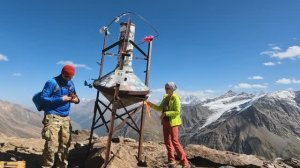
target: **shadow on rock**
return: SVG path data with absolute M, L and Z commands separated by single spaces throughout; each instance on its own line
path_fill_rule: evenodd
M 86 144 L 81 146 L 82 145 L 77 146 L 69 152 L 69 159 L 68 157 L 69 164 L 68 168 L 99 168 L 104 165 L 105 159 L 105 155 L 106 147 L 103 147 L 93 148 L 89 151 L 88 152 L 89 146 L 90 145 Z M 115 157 L 111 157 L 112 160 Z
M 25 161 L 26 163 L 26 167 L 31 168 L 40 168 L 41 166 L 40 167 L 42 157 L 41 155 L 32 153 L 25 153 L 17 151 L 15 151 L 9 150 L 11 151 L 7 151 L 4 153 L 0 153 L 0 160 L 3 161 Z

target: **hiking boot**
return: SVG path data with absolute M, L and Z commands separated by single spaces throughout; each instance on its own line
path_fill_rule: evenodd
M 191 168 L 190 164 L 189 164 L 185 166 L 182 166 L 182 168 Z
M 170 168 L 176 168 L 177 162 L 175 161 L 171 161 L 168 163 L 169 167 Z

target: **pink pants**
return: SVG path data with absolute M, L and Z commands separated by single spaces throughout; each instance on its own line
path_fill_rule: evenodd
M 176 151 L 176 152 L 178 155 L 183 166 L 187 166 L 189 164 L 185 153 L 180 143 L 179 144 L 178 133 L 178 126 L 171 127 L 169 121 L 167 117 L 164 117 L 163 120 L 163 128 L 164 142 L 166 146 L 168 153 L 168 162 L 175 161 L 174 152 L 174 147 Z

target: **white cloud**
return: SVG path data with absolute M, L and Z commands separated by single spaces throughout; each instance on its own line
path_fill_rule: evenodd
M 203 92 L 210 93 L 216 93 L 217 91 L 209 89 L 208 89 Z
M 22 76 L 22 73 L 13 73 L 12 76 L 17 77 Z
M 195 96 L 199 98 L 200 100 L 204 100 L 208 98 L 214 97 L 216 96 L 215 94 L 219 91 L 209 89 L 202 91 L 203 90 L 189 91 L 178 89 L 177 89 L 176 92 L 180 97 L 191 96 Z M 165 93 L 165 89 L 163 88 L 159 88 L 157 89 L 151 89 L 151 93 L 149 99 L 153 102 L 157 103 L 161 101 L 162 98 Z
M 84 64 L 76 64 L 72 61 L 65 61 L 63 60 L 56 63 L 57 64 L 64 65 L 68 64 L 72 65 L 77 68 L 82 68 L 90 70 L 91 68 Z
M 286 51 L 281 51 L 281 49 L 280 47 L 274 46 L 271 51 L 267 51 L 261 52 L 261 55 L 267 55 L 273 58 L 285 59 L 289 58 L 291 59 L 300 58 L 300 46 L 292 46 L 287 48 Z M 280 50 L 278 50 L 279 48 Z
M 262 63 L 266 66 L 275 66 L 277 64 L 273 62 L 264 62 L 266 63 Z
M 8 60 L 7 56 L 6 56 L 2 54 L 0 54 L 0 62 L 3 61 L 8 61 Z
M 152 89 L 150 90 L 150 94 L 147 96 L 149 96 L 149 100 L 154 103 L 159 103 L 162 99 L 163 96 L 165 92 L 164 88 L 159 88 L 157 89 Z
M 82 97 L 84 98 L 80 98 L 80 101 L 83 102 L 89 102 L 93 100 L 94 99 L 86 98 Z
M 261 55 L 271 55 L 275 52 L 273 51 L 264 51 L 259 54 Z
M 276 57 L 280 59 L 291 58 L 300 58 L 300 46 L 293 46 L 289 47 L 286 51 L 282 52 L 277 52 L 271 57 Z
M 276 83 L 281 84 L 300 84 L 300 80 L 296 80 L 295 78 L 290 79 L 286 78 L 284 78 L 277 80 Z
M 234 86 L 235 89 L 261 89 L 269 87 L 265 84 L 255 84 L 243 83 L 239 83 L 239 84 Z
M 251 76 L 253 77 L 248 77 L 248 79 L 253 80 L 260 80 L 265 79 L 263 77 L 259 76 Z
M 278 46 L 274 43 L 269 43 L 268 46 L 273 47 L 274 46 Z
M 280 51 L 281 49 L 281 48 L 277 46 L 273 46 L 272 49 L 276 51 Z
M 215 93 L 218 91 L 210 90 L 211 89 L 203 91 L 199 90 L 195 91 L 191 91 L 181 90 L 179 89 L 176 91 L 181 97 L 186 96 L 190 96 L 188 95 L 196 96 L 201 100 L 202 100 L 212 97 L 214 93 Z
M 208 89 L 203 91 L 201 90 L 193 91 L 189 91 L 178 89 L 175 91 L 180 95 L 191 95 L 206 96 L 206 95 L 218 92 L 219 91 Z M 165 89 L 163 88 L 160 88 L 156 89 L 151 89 L 151 93 L 165 93 Z
M 151 92 L 162 93 L 166 92 L 165 91 L 165 89 L 161 88 L 157 89 L 151 89 Z

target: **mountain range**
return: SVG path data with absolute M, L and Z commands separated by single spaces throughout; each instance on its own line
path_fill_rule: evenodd
M 273 159 L 277 157 L 289 158 L 292 157 L 300 159 L 300 91 L 283 90 L 271 93 L 261 93 L 256 95 L 245 93 L 237 93 L 230 91 L 218 97 L 202 100 L 194 96 L 187 97 L 182 97 L 183 102 L 181 112 L 182 121 L 183 123 L 180 128 L 180 140 L 183 145 L 194 144 L 200 144 L 215 149 L 262 156 L 268 159 Z M 33 112 L 18 105 L 4 101 L 0 101 L 0 133 L 7 136 L 32 137 L 40 137 L 42 113 Z M 80 128 L 89 130 L 91 126 L 94 106 L 94 100 L 83 101 L 78 105 L 72 106 L 71 117 L 74 123 L 78 123 Z M 162 129 L 159 118 L 160 113 L 153 111 L 146 114 L 145 121 L 145 141 L 162 141 Z M 114 136 L 122 136 L 137 139 L 139 135 L 128 126 L 125 125 L 114 132 Z M 105 127 L 100 127 L 95 132 L 100 135 L 107 135 Z M 132 117 L 139 126 L 140 120 L 140 112 L 138 112 Z M 106 119 L 110 117 L 110 112 L 105 114 Z M 117 121 L 116 125 L 121 122 Z
M 215 149 L 223 150 L 227 150 L 239 153 L 252 154 L 263 156 L 269 159 L 273 159 L 276 157 L 281 157 L 285 158 L 290 157 L 300 158 L 300 100 L 300 92 L 289 91 L 285 90 L 267 94 L 254 95 L 243 93 L 239 94 L 229 91 L 224 95 L 214 99 L 208 100 L 197 105 L 188 106 L 182 107 L 182 116 L 192 112 L 191 117 L 183 117 L 184 122 L 182 127 L 186 130 L 181 134 L 180 139 L 183 144 L 202 144 Z M 197 122 L 193 121 L 196 114 L 203 117 Z M 210 111 L 202 110 L 206 107 Z M 196 109 L 194 111 L 190 109 Z
M 294 157 L 299 159 L 300 155 L 300 92 L 296 91 L 283 90 L 272 93 L 249 94 L 244 92 L 240 93 L 229 91 L 221 96 L 205 100 L 201 100 L 194 96 L 187 98 L 182 96 L 182 99 L 187 100 L 182 103 L 181 115 L 183 124 L 180 128 L 180 140 L 183 145 L 194 144 L 199 144 L 207 146 L 214 149 L 231 151 L 239 153 L 252 154 L 262 156 L 268 159 L 273 159 L 277 157 L 289 158 Z M 161 127 L 159 117 L 159 113 L 152 110 L 151 114 L 151 118 L 146 116 L 145 123 L 145 140 L 162 141 Z M 137 139 L 138 134 L 126 125 L 115 133 L 115 137 L 119 135 Z M 140 121 L 140 112 L 134 118 L 138 124 Z

